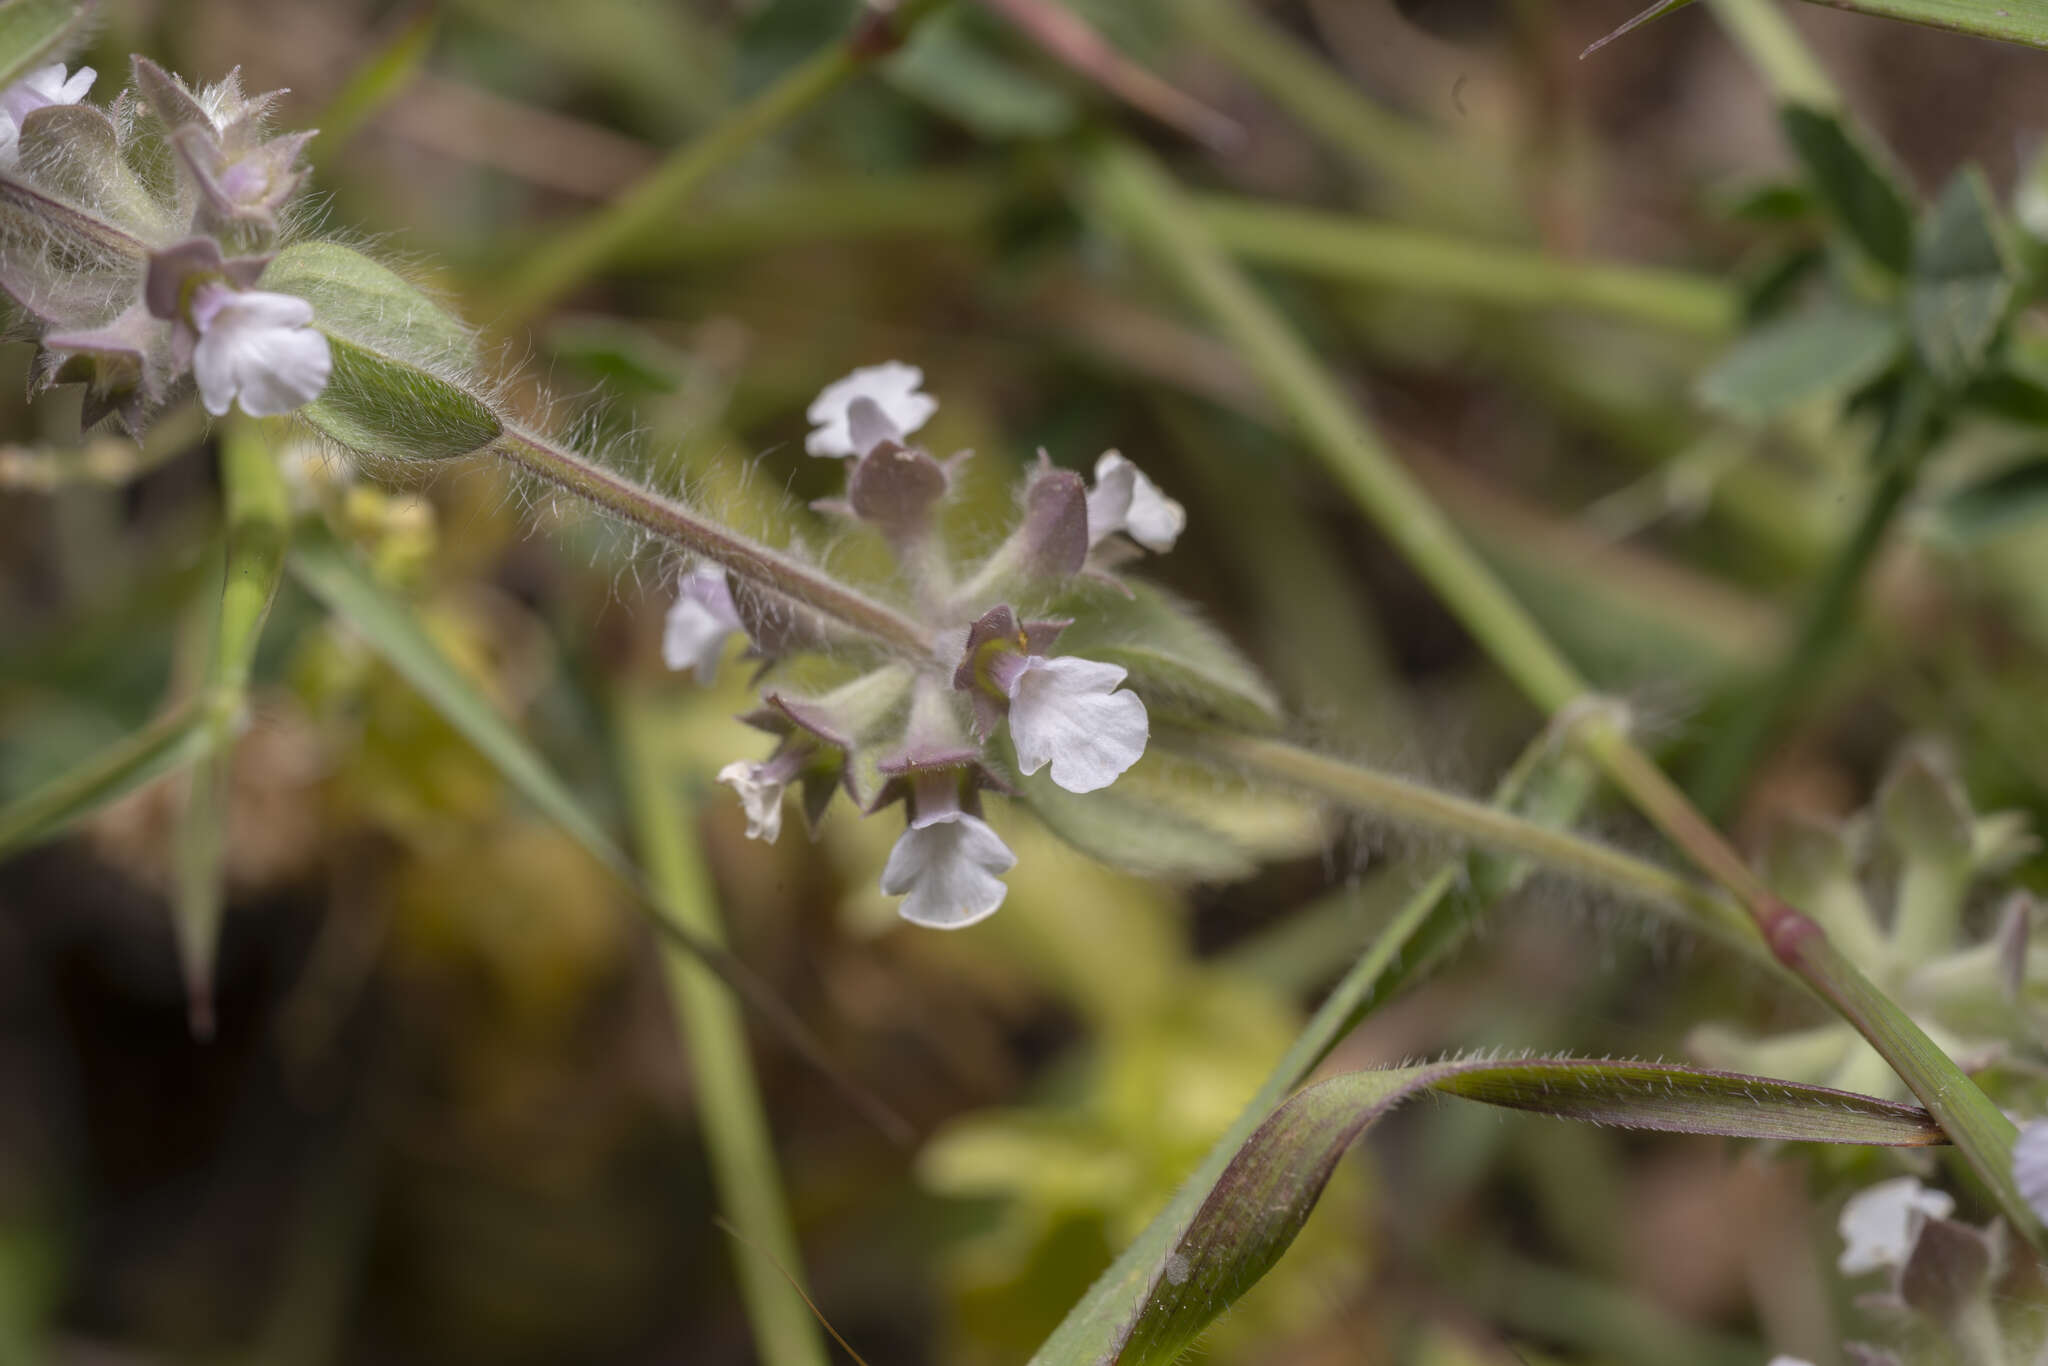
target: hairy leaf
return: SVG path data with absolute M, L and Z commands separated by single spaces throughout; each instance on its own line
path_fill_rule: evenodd
M 1234 646 L 1178 599 L 1155 586 L 1133 581 L 1122 587 L 1094 582 L 1061 597 L 1051 608 L 1051 615 L 1076 618 L 1060 638 L 1059 651 L 1121 665 L 1155 712 L 1164 716 L 1221 718 L 1242 726 L 1265 728 L 1277 721 L 1280 706 L 1265 681 Z
M 299 414 L 319 432 L 353 454 L 370 459 L 439 459 L 469 454 L 489 444 L 503 432 L 502 423 L 482 393 L 475 377 L 475 342 L 471 330 L 395 273 L 349 248 L 330 242 L 307 242 L 288 248 L 267 268 L 259 284 L 264 289 L 306 298 L 316 310 L 314 324 L 330 339 L 334 368 L 326 390 Z
M 1043 1366 L 1156 1366 L 1176 1360 L 1204 1328 L 1277 1262 L 1301 1228 L 1344 1151 L 1380 1118 L 1410 1098 L 1432 1090 L 1507 1107 L 1627 1128 L 1781 1140 L 1924 1147 L 1946 1141 L 1927 1113 L 1914 1107 L 1820 1087 L 1661 1063 L 1533 1059 L 1516 1061 L 1464 1060 L 1346 1075 L 1309 1087 L 1277 1110 L 1245 1143 L 1163 1257 L 1128 1288 L 1125 1314 Z

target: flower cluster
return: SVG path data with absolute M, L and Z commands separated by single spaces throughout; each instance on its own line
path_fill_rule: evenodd
M 0 286 L 37 327 L 42 349 L 37 384 L 82 383 L 85 426 L 110 417 L 139 432 L 151 413 L 195 388 L 207 411 L 220 416 L 236 405 L 256 417 L 288 413 L 322 394 L 332 370 L 332 352 L 307 299 L 258 288 L 282 231 L 279 215 L 304 178 L 300 155 L 311 132 L 271 138 L 264 127 L 280 92 L 245 97 L 236 74 L 197 92 L 143 57 L 133 59 L 134 86 L 105 109 L 85 102 L 97 73 L 55 65 L 32 71 L 0 93 Z
M 810 407 L 809 454 L 847 462 L 846 494 L 818 506 L 877 530 L 893 546 L 931 642 L 927 652 L 862 659 L 843 684 L 803 695 L 771 685 L 749 723 L 779 738 L 766 760 L 729 764 L 718 776 L 741 797 L 751 837 L 773 841 L 780 832 L 783 794 L 797 786 L 813 824 L 835 791 L 844 791 L 866 813 L 901 801 L 907 821 L 880 877 L 884 893 L 902 898 L 902 916 L 921 925 L 953 929 L 984 919 L 1002 904 L 1015 855 L 981 816 L 982 792 L 1012 793 L 1040 772 L 1067 793 L 1086 794 L 1109 786 L 1141 759 L 1150 737 L 1148 711 L 1119 663 L 1057 652 L 1057 641 L 1072 621 L 1054 614 L 1026 616 L 1018 606 L 1055 604 L 1078 583 L 1117 584 L 1113 568 L 1144 550 L 1169 550 L 1185 524 L 1185 513 L 1122 455 L 1109 451 L 1097 462 L 1094 486 L 1042 457 L 1021 493 L 1022 514 L 1012 534 L 982 562 L 956 575 L 940 550 L 935 521 L 955 469 L 910 442 L 937 409 L 918 367 L 892 362 L 859 370 L 826 388 Z M 708 682 L 734 636 L 770 660 L 819 641 L 804 609 L 715 566 L 699 565 L 684 574 L 663 637 L 665 663 Z

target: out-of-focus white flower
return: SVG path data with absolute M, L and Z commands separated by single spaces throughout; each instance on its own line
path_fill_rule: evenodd
M 861 456 L 884 440 L 900 442 L 927 422 L 938 407 L 937 400 L 919 391 L 924 378 L 921 368 L 894 360 L 879 365 L 861 368 L 825 388 L 809 406 L 806 417 L 815 425 L 806 440 L 806 450 L 814 456 L 829 457 Z
M 1778 1354 L 1771 1359 L 1767 1366 L 1815 1366 L 1811 1361 L 1784 1354 Z
M 724 766 L 717 775 L 717 780 L 733 787 L 738 795 L 748 821 L 747 838 L 773 843 L 778 839 L 781 827 L 783 797 L 789 776 L 774 760 L 764 763 L 737 761 Z
M 1842 1274 L 1853 1275 L 1902 1266 L 1910 1257 L 1922 1223 L 1929 1218 L 1946 1218 L 1954 1209 L 1954 1200 L 1946 1193 L 1924 1187 L 1918 1179 L 1908 1176 L 1885 1181 L 1859 1192 L 1843 1205 L 1838 1227 L 1845 1244 L 1837 1264 Z
M 956 807 L 918 813 L 893 847 L 881 877 L 881 889 L 887 894 L 905 897 L 899 912 L 907 920 L 930 928 L 955 929 L 971 925 L 994 913 L 1002 905 L 1008 889 L 998 876 L 1016 865 L 1016 856 L 985 821 Z
M 1127 458 L 1113 450 L 1104 453 L 1097 461 L 1095 485 L 1087 495 L 1088 543 L 1092 546 L 1120 531 L 1156 554 L 1170 550 L 1186 525 L 1186 512 L 1180 503 L 1168 497 Z
M 193 291 L 189 318 L 198 335 L 191 362 L 206 410 L 223 416 L 237 400 L 245 413 L 258 417 L 283 415 L 313 400 L 325 389 L 333 363 L 328 339 L 311 326 L 314 314 L 311 304 L 295 296 L 250 289 L 241 291 L 218 281 L 209 281 Z
M 17 162 L 19 127 L 30 113 L 49 106 L 75 104 L 84 98 L 94 83 L 96 72 L 90 67 L 80 67 L 67 78 L 63 64 L 52 64 L 29 72 L 0 92 L 0 167 L 11 167 Z
M 681 577 L 677 598 L 666 616 L 663 640 L 663 661 L 672 670 L 693 669 L 698 682 L 708 684 L 713 680 L 728 637 L 743 630 L 724 570 L 716 565 L 700 565 Z
M 2022 1127 L 2013 1151 L 2013 1166 L 2015 1182 L 2022 1196 L 2041 1219 L 2048 1223 L 2048 1120 L 2036 1120 Z
M 1128 674 L 1123 667 L 1072 656 L 1046 657 L 1031 654 L 1003 674 L 1002 685 L 1010 700 L 1009 721 L 1021 771 L 1029 776 L 1050 763 L 1052 781 L 1069 792 L 1086 793 L 1106 787 L 1139 760 L 1149 738 L 1148 716 L 1142 700 L 1130 691 L 1117 691 Z

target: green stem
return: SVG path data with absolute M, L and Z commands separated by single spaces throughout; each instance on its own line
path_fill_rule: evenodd
M 698 1116 L 721 1209 L 748 1244 L 734 1247 L 735 1270 L 763 1366 L 826 1366 L 828 1351 L 794 1278 L 800 1277 L 800 1249 L 777 1171 L 774 1145 L 738 1007 L 725 983 L 697 957 L 672 942 L 663 943 L 663 957 L 681 1041 L 690 1059 Z M 661 759 L 660 728 L 648 702 L 627 698 L 618 708 L 618 760 L 624 773 L 639 848 L 649 883 L 676 923 L 709 944 L 723 946 L 724 935 L 691 804 L 682 800 L 674 772 Z
M 896 43 L 943 0 L 907 0 L 886 17 L 869 11 L 860 31 L 808 60 L 730 114 L 701 137 L 680 148 L 617 201 L 570 228 L 531 259 L 504 288 L 495 330 L 502 334 L 532 320 L 564 294 L 609 264 L 624 247 L 649 233 L 672 214 L 713 174 L 731 163 L 747 147 L 777 131 L 826 98 Z
M 1707 0 L 1716 18 L 1765 78 L 1780 103 L 1797 103 L 1825 111 L 1840 109 L 1843 103 L 1840 93 L 1775 0 Z
M 224 566 L 205 675 L 204 710 L 209 737 L 207 752 L 191 769 L 174 836 L 173 916 L 186 988 L 190 1026 L 196 1037 L 213 1034 L 213 968 L 223 910 L 222 872 L 234 739 L 246 715 L 248 686 L 260 637 L 282 576 L 289 531 L 289 499 L 269 443 L 256 420 L 237 416 L 225 424 L 221 432 L 220 461 L 226 531 Z
M 1750 918 L 1731 900 L 1681 875 L 1566 830 L 1528 821 L 1497 805 L 1483 803 L 1282 742 L 1247 735 L 1162 729 L 1156 738 L 1165 745 L 1314 792 L 1366 814 L 1449 835 L 1496 852 L 1513 855 L 1641 901 L 1725 943 L 1760 965 L 1776 966 Z
M 932 649 L 929 633 L 913 620 L 792 557 L 757 542 L 578 454 L 529 432 L 510 427 L 490 449 L 538 477 L 624 521 L 715 562 L 815 610 L 893 650 L 923 657 Z
M 1390 287 L 1509 308 L 1572 307 L 1707 337 L 1726 337 L 1737 323 L 1738 300 L 1722 282 L 1704 276 L 1611 264 L 1562 260 L 1535 250 L 1392 226 L 1338 213 L 1213 195 L 1195 197 L 1204 228 L 1240 260 L 1378 287 Z
M 1429 969 L 1462 938 L 1485 907 L 1514 889 L 1526 872 L 1521 864 L 1480 855 L 1449 859 L 1422 875 L 1399 908 L 1325 998 L 1263 1084 L 1168 1204 L 1119 1256 L 1032 1357 L 1032 1366 L 1052 1366 L 1078 1359 L 1076 1353 L 1100 1343 L 1109 1328 L 1141 1302 L 1145 1281 L 1250 1135 L 1367 1012 Z M 1495 804 L 1527 810 L 1538 820 L 1568 823 L 1576 818 L 1589 792 L 1582 765 L 1556 759 L 1546 738 L 1530 746 L 1496 787 Z
M 1801 620 L 1797 633 L 1773 672 L 1718 730 L 1692 787 L 1700 808 L 1711 815 L 1724 815 L 1784 718 L 1812 689 L 1833 662 L 1852 625 L 1865 578 L 1917 479 L 1916 462 L 1892 464 L 1879 478 L 1850 537 L 1836 555 Z
M 1178 281 L 1241 352 L 1303 439 L 1531 701 L 1552 715 L 1589 694 L 1576 671 L 1458 535 L 1277 311 L 1257 293 L 1203 228 L 1190 203 L 1157 162 L 1133 147 L 1110 142 L 1096 153 L 1088 178 L 1098 203 Z M 1736 896 L 1774 953 L 1850 1019 L 1945 1126 L 2001 1201 L 2002 1210 L 2031 1241 L 2039 1236 L 2039 1223 L 2011 1184 L 2011 1124 L 1988 1124 L 1997 1109 L 1951 1059 L 1932 1046 L 1899 1007 L 1856 974 L 1863 991 L 1849 1015 L 1840 974 L 1820 976 L 1819 959 L 1795 951 L 1812 940 L 1845 966 L 1814 921 L 1774 897 L 1720 833 L 1611 717 L 1594 714 L 1572 728 L 1577 744 L 1657 827 L 1707 875 Z

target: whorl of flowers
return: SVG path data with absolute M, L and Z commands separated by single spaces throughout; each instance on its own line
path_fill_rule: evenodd
M 281 212 L 304 178 L 300 155 L 312 133 L 270 137 L 265 122 L 281 91 L 246 97 L 235 73 L 198 92 L 139 55 L 133 59 L 133 86 L 105 108 L 85 102 L 96 73 L 55 65 L 31 71 L 0 93 L 0 287 L 27 317 L 42 344 L 37 384 L 83 383 L 85 426 L 109 416 L 138 432 L 152 413 L 196 387 L 206 409 L 219 416 L 235 405 L 258 417 L 291 412 L 325 390 L 333 365 L 328 339 L 312 327 L 313 307 L 305 298 L 259 288 L 279 242 Z
M 1020 779 L 1046 771 L 1052 784 L 1077 795 L 1109 787 L 1141 758 L 1150 737 L 1148 712 L 1119 664 L 1058 652 L 1069 619 L 1025 616 L 1016 604 L 1052 602 L 1076 580 L 1116 584 L 1110 568 L 1146 548 L 1167 550 L 1184 523 L 1183 511 L 1120 454 L 1103 456 L 1095 488 L 1042 458 L 1023 489 L 1021 520 L 1008 539 L 979 565 L 957 575 L 937 547 L 934 519 L 948 493 L 953 468 L 908 441 L 937 409 L 914 366 L 893 362 L 857 371 L 826 388 L 810 407 L 809 453 L 847 461 L 846 493 L 820 508 L 878 530 L 892 544 L 932 644 L 925 658 L 885 658 L 835 688 L 805 696 L 771 685 L 747 721 L 780 740 L 768 759 L 730 764 L 718 776 L 735 789 L 747 813 L 749 836 L 772 841 L 779 835 L 783 793 L 797 786 L 813 823 L 840 789 L 866 814 L 900 801 L 907 820 L 880 880 L 908 920 L 943 929 L 973 924 L 1001 906 L 1015 856 L 980 814 L 983 791 L 1013 794 Z M 684 576 L 667 622 L 663 651 L 668 665 L 709 679 L 729 638 L 741 634 L 765 658 L 814 642 L 790 625 L 803 616 L 715 566 L 699 565 Z

